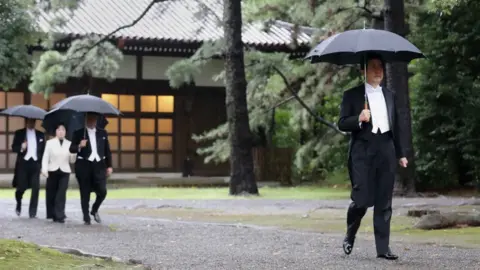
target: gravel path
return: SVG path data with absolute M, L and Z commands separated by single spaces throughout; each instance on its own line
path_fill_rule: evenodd
M 25 217 L 17 218 L 13 212 L 13 200 L 0 200 L 0 238 L 18 238 L 40 244 L 78 248 L 84 251 L 123 258 L 140 260 L 154 269 L 193 269 L 204 270 L 226 269 L 230 270 L 241 269 L 315 269 L 480 269 L 479 251 L 474 249 L 462 249 L 394 242 L 391 247 L 402 257 L 397 262 L 391 262 L 375 259 L 374 243 L 370 240 L 359 239 L 353 254 L 348 257 L 344 257 L 341 247 L 342 236 L 288 231 L 266 228 L 228 225 L 178 222 L 128 216 L 102 215 L 105 224 L 99 225 L 85 226 L 80 223 L 81 217 L 78 200 L 69 201 L 67 207 L 68 220 L 66 224 L 54 224 L 43 219 L 44 215 L 44 201 L 40 202 L 39 219 L 31 220 Z M 264 208 L 266 212 L 281 209 L 294 209 L 303 211 L 320 207 L 331 207 L 344 208 L 346 201 L 327 201 L 247 200 L 197 201 L 151 200 L 107 200 L 105 206 L 110 208 L 147 206 L 151 207 L 168 206 L 244 210 L 249 208 L 255 211 Z M 419 202 L 412 200 L 396 200 L 396 208 Z M 460 199 L 445 202 L 451 204 L 463 203 Z M 432 198 L 421 200 L 433 205 Z

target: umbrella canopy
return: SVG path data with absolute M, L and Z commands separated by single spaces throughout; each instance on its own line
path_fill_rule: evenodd
M 365 59 L 366 54 L 371 53 L 379 54 L 385 62 L 409 62 L 414 59 L 425 57 L 419 49 L 407 40 L 399 35 L 385 30 L 367 29 L 349 30 L 332 36 L 323 41 L 310 51 L 305 58 L 309 60 L 313 63 L 324 62 L 340 65 L 351 64 L 357 64 L 362 63 Z
M 16 105 L 18 106 L 11 107 L 4 110 L 0 112 L 0 114 L 2 114 L 12 116 L 22 117 L 32 119 L 43 119 L 47 112 L 44 110 L 38 107 L 31 105 Z
M 106 114 L 121 115 L 120 111 L 114 106 L 108 102 L 98 97 L 88 94 L 83 95 L 78 95 L 69 97 L 57 103 L 52 107 L 52 111 L 55 110 L 72 110 L 78 112 L 89 113 L 89 112 L 101 114 Z
M 55 131 L 58 125 L 61 124 L 65 125 L 67 131 L 66 135 L 67 139 L 71 139 L 74 132 L 84 127 L 85 125 L 85 113 L 73 111 L 74 110 L 64 110 L 54 109 L 47 113 L 43 119 L 42 126 L 48 134 L 55 135 Z M 97 120 L 97 128 L 101 129 L 105 129 L 108 122 L 104 116 L 100 115 Z

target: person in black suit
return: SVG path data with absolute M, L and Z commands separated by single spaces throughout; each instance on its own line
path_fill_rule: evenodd
M 86 128 L 81 129 L 74 132 L 72 142 L 69 149 L 70 153 L 77 154 L 77 158 L 75 164 L 75 173 L 79 186 L 81 198 L 81 204 L 85 225 L 91 225 L 90 213 L 98 224 L 101 220 L 98 211 L 107 194 L 106 183 L 106 178 L 113 173 L 112 164 L 111 153 L 107 133 L 105 130 L 96 128 L 98 114 L 92 113 L 88 113 L 86 119 Z M 96 194 L 96 199 L 89 214 L 90 194 L 93 190 Z
M 35 218 L 37 214 L 38 201 L 40 185 L 40 176 L 41 162 L 45 147 L 45 137 L 43 133 L 35 129 L 35 119 L 26 119 L 26 128 L 15 131 L 12 147 L 13 152 L 17 153 L 17 157 L 14 174 L 14 185 L 16 188 L 15 196 L 16 200 L 16 209 L 15 209 L 17 216 L 20 216 L 21 212 L 23 193 L 29 188 L 31 188 L 31 195 L 29 209 L 29 218 Z
M 344 92 L 338 124 L 340 130 L 351 133 L 350 145 L 348 156 L 348 168 L 352 187 L 351 196 L 352 202 L 347 211 L 347 230 L 343 245 L 344 252 L 348 255 L 352 252 L 354 241 L 362 219 L 366 212 L 368 207 L 374 206 L 374 229 L 377 257 L 389 260 L 395 260 L 399 257 L 391 252 L 389 245 L 393 190 L 395 177 L 396 163 L 405 168 L 408 164 L 400 138 L 401 132 L 398 117 L 398 110 L 396 106 L 394 93 L 380 85 L 384 76 L 384 62 L 379 55 L 372 54 L 367 57 L 366 76 L 366 84 L 354 88 Z

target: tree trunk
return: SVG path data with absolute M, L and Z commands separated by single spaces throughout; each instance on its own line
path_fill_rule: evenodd
M 226 108 L 230 146 L 230 195 L 253 194 L 258 194 L 258 190 L 255 178 L 252 151 L 252 134 L 249 125 L 249 120 L 246 94 L 247 84 L 245 76 L 243 47 L 242 38 L 242 25 L 241 0 L 224 0 L 224 27 L 225 49 L 225 66 L 226 88 Z
M 400 113 L 400 124 L 402 128 L 401 139 L 406 152 L 409 163 L 407 169 L 400 169 L 400 182 L 397 184 L 401 184 L 403 190 L 408 194 L 413 194 L 415 191 L 415 173 L 414 154 L 412 136 L 412 131 L 408 82 L 408 68 L 406 63 L 393 63 L 391 64 L 387 64 L 386 72 L 387 82 L 387 87 L 392 91 L 396 93 L 396 100 L 397 108 Z M 385 0 L 384 3 L 385 7 L 384 12 L 385 30 L 393 32 L 403 36 L 407 35 L 406 34 L 404 0 Z

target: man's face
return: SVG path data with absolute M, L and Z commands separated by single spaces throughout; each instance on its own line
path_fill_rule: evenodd
M 367 69 L 366 73 L 367 77 L 367 82 L 372 85 L 376 86 L 380 84 L 383 79 L 384 75 L 384 72 L 382 62 L 378 59 L 372 59 L 368 61 L 367 65 Z
M 97 117 L 96 115 L 88 114 L 87 117 L 87 127 L 92 128 L 94 128 L 96 125 Z
M 29 129 L 34 129 L 35 127 L 35 121 L 36 123 L 35 119 L 26 119 L 26 127 Z

